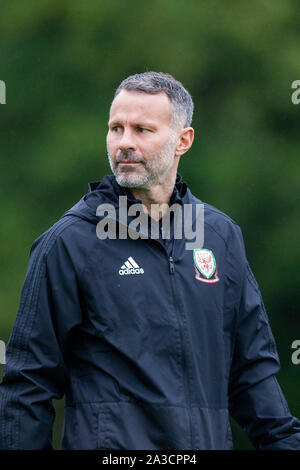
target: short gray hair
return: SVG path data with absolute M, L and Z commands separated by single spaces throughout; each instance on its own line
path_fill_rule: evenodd
M 176 127 L 182 126 L 187 127 L 191 125 L 192 121 L 194 105 L 191 95 L 184 87 L 181 82 L 177 81 L 172 75 L 161 72 L 148 71 L 146 72 L 132 75 L 123 80 L 118 87 L 115 92 L 114 98 L 124 89 L 128 91 L 137 91 L 152 94 L 157 94 L 161 92 L 165 92 L 173 106 L 173 110 L 171 118 L 172 123 Z

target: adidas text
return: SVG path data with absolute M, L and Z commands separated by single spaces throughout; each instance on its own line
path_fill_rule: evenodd
M 143 268 L 127 268 L 123 269 L 120 269 L 119 272 L 120 275 L 139 274 L 144 274 L 144 272 Z

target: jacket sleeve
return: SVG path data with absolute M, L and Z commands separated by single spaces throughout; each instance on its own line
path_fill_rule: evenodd
M 242 427 L 256 449 L 265 450 L 300 450 L 300 421 L 291 415 L 286 400 L 275 376 L 281 367 L 274 339 L 258 285 L 245 256 L 243 240 L 240 230 L 240 250 L 243 267 L 241 274 L 241 287 L 237 307 L 236 331 L 229 386 L 229 410 L 231 415 Z
M 7 344 L 6 357 L 3 378 L 0 388 L 2 395 L 0 403 L 0 450 L 25 449 L 52 449 L 52 431 L 55 412 L 52 402 L 52 398 L 61 399 L 67 387 L 68 377 L 66 361 L 68 340 L 71 330 L 80 320 L 80 311 L 74 270 L 69 257 L 61 242 L 56 240 L 55 234 L 50 229 L 36 240 L 31 248 L 28 267 L 21 293 L 19 308 L 12 333 Z

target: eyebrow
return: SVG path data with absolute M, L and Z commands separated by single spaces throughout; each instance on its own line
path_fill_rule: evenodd
M 157 128 L 157 126 L 154 122 L 150 121 L 146 122 L 147 121 L 137 121 L 137 124 L 136 122 L 135 127 L 147 128 L 148 127 L 153 128 Z M 122 123 L 118 120 L 114 120 L 110 122 L 109 120 L 107 123 L 107 125 L 110 126 L 122 125 Z

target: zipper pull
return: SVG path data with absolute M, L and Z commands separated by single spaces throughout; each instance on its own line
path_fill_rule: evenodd
M 174 268 L 174 263 L 173 258 L 171 255 L 169 258 L 170 274 L 174 274 L 175 269 Z

